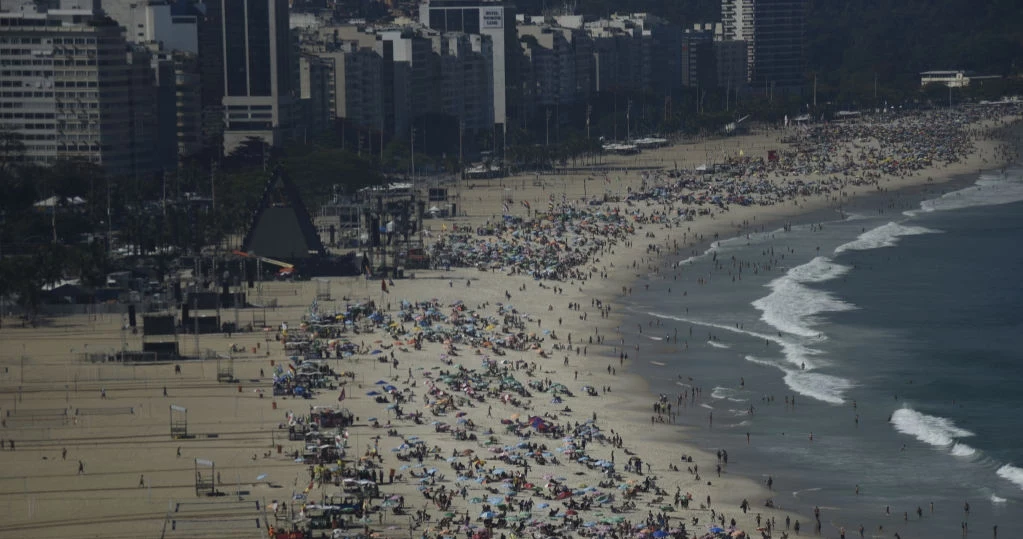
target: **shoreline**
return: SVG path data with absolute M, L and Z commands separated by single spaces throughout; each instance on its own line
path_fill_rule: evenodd
M 861 191 L 849 197 L 845 206 L 837 207 L 820 200 L 810 204 L 811 209 L 778 215 L 773 220 L 762 223 L 761 233 L 781 229 L 785 226 L 794 226 L 841 221 L 845 219 L 848 212 L 881 210 L 878 216 L 892 211 L 895 221 L 903 217 L 902 212 L 908 209 L 918 210 L 920 202 L 974 185 L 983 174 L 999 172 L 1014 161 L 1011 157 L 1005 157 L 1001 163 L 984 163 L 984 167 L 975 171 L 966 170 L 934 175 L 934 181 L 926 180 L 907 183 L 881 192 Z M 746 492 L 754 492 L 758 498 L 769 497 L 774 493 L 765 488 L 762 481 L 748 475 L 750 470 L 736 480 Z M 1009 146 L 1012 140 L 1019 141 L 1019 136 L 1023 131 L 1023 123 L 1018 121 L 1005 128 L 1006 132 L 999 138 L 992 137 L 988 140 L 996 145 Z M 697 423 L 680 425 L 676 430 L 679 438 L 688 437 L 695 433 L 697 437 L 708 428 Z M 699 244 L 692 256 L 703 256 L 718 240 L 707 240 Z M 788 513 L 802 518 L 804 522 L 813 522 L 801 509 L 790 509 Z M 702 451 L 705 460 L 713 461 L 714 455 L 690 446 L 688 451 Z M 673 444 L 672 434 L 666 434 L 660 437 L 662 443 Z M 721 240 L 734 239 L 742 236 L 741 232 L 732 236 L 719 238 Z M 650 393 L 649 382 L 644 378 L 646 393 Z M 666 270 L 671 268 L 670 264 L 663 263 L 661 269 Z M 1017 145 L 1017 159 L 1021 149 Z M 894 202 L 902 206 L 891 207 Z M 627 370 L 631 375 L 642 376 Z M 636 406 L 634 411 L 639 412 L 641 408 Z M 761 478 L 768 475 L 761 473 Z
M 189 486 L 182 476 L 191 475 L 188 457 L 205 458 L 209 455 L 216 455 L 218 464 L 231 476 L 237 472 L 236 486 L 243 484 L 252 493 L 247 497 L 268 500 L 284 497 L 293 487 L 301 492 L 306 468 L 273 455 L 273 446 L 281 442 L 275 439 L 273 426 L 279 423 L 284 409 L 291 407 L 300 413 L 308 402 L 291 399 L 273 399 L 274 407 L 269 406 L 272 401 L 253 391 L 258 388 L 265 388 L 267 377 L 256 373 L 270 367 L 268 360 L 287 361 L 278 343 L 265 340 L 258 334 L 239 335 L 227 340 L 218 335 L 201 337 L 203 343 L 214 343 L 215 350 L 235 341 L 243 343 L 243 348 L 257 347 L 259 353 L 236 358 L 235 367 L 239 380 L 239 391 L 216 384 L 214 366 L 199 362 L 183 364 L 184 374 L 177 379 L 171 374 L 169 365 L 130 367 L 126 366 L 96 367 L 86 366 L 81 379 L 83 392 L 90 391 L 90 396 L 80 396 L 77 391 L 80 378 L 75 376 L 76 395 L 72 400 L 69 389 L 62 388 L 71 382 L 69 361 L 65 355 L 69 347 L 74 354 L 76 335 L 56 340 L 50 333 L 62 330 L 60 320 L 52 328 L 42 328 L 38 331 L 3 328 L 3 341 L 14 346 L 20 342 L 25 356 L 29 344 L 42 351 L 32 353 L 31 368 L 48 369 L 39 381 L 27 380 L 29 384 L 39 384 L 41 389 L 21 395 L 13 386 L 19 385 L 13 374 L 18 368 L 14 358 L 6 354 L 4 364 L 13 371 L 3 380 L 4 412 L 11 408 L 11 395 L 20 402 L 27 401 L 41 410 L 55 409 L 74 401 L 82 408 L 118 405 L 117 409 L 137 406 L 139 413 L 95 417 L 82 420 L 91 430 L 88 437 L 99 441 L 80 440 L 73 451 L 85 452 L 88 480 L 92 480 L 93 468 L 99 466 L 99 484 L 95 488 L 105 489 L 115 484 L 114 492 L 137 493 L 135 479 L 139 473 L 150 479 L 150 486 L 146 490 L 151 502 L 130 493 L 134 501 L 125 503 L 124 511 L 143 516 L 140 521 L 154 524 L 162 522 L 163 496 L 157 493 L 157 501 L 152 501 L 152 481 L 160 482 L 173 500 L 187 495 Z M 639 285 L 636 275 L 663 269 L 669 258 L 686 255 L 672 255 L 670 245 L 666 244 L 679 230 L 644 224 L 625 240 L 616 242 L 609 253 L 600 255 L 585 265 L 596 267 L 613 263 L 615 267 L 607 269 L 608 279 L 589 278 L 583 284 L 575 280 L 538 282 L 527 276 L 512 276 L 466 268 L 443 271 L 426 271 L 416 279 L 400 281 L 393 285 L 387 295 L 374 290 L 375 285 L 357 278 L 335 280 L 346 289 L 336 294 L 380 299 L 380 307 L 406 299 L 414 301 L 436 296 L 446 306 L 468 296 L 472 304 L 489 305 L 507 300 L 526 313 L 547 322 L 546 327 L 563 336 L 570 334 L 588 337 L 593 331 L 610 339 L 621 338 L 615 329 L 627 325 L 626 318 L 630 315 L 621 308 L 627 300 L 620 289 Z M 694 505 L 685 511 L 669 513 L 676 520 L 680 514 L 687 523 L 694 515 L 700 518 L 699 530 L 706 527 L 710 510 L 699 511 L 700 501 L 709 496 L 713 497 L 712 509 L 727 508 L 728 517 L 736 517 L 742 529 L 754 530 L 753 514 L 744 515 L 735 509 L 742 498 L 748 498 L 755 512 L 782 519 L 787 516 L 811 523 L 806 515 L 763 509 L 763 499 L 769 494 L 762 483 L 752 478 L 727 475 L 721 479 L 709 477 L 716 464 L 716 456 L 698 448 L 698 444 L 688 441 L 699 439 L 699 428 L 675 424 L 655 425 L 662 428 L 647 428 L 651 402 L 657 397 L 650 393 L 650 386 L 626 361 L 615 367 L 614 374 L 604 374 L 605 358 L 610 368 L 616 354 L 612 344 L 596 345 L 595 354 L 569 355 L 567 368 L 560 361 L 563 353 L 555 351 L 549 359 L 539 361 L 539 378 L 563 383 L 575 392 L 583 382 L 596 387 L 611 386 L 612 390 L 601 394 L 600 398 L 577 396 L 565 402 L 574 410 L 570 415 L 557 414 L 571 421 L 584 420 L 595 413 L 599 427 L 610 429 L 627 440 L 626 444 L 645 458 L 654 456 L 651 474 L 666 482 L 658 484 L 671 494 L 676 486 L 692 493 Z M 100 498 L 67 513 L 70 523 L 41 525 L 35 513 L 61 508 L 58 501 L 51 501 L 46 491 L 59 488 L 66 483 L 73 490 L 87 487 L 86 476 L 77 477 L 72 469 L 48 479 L 33 478 L 51 467 L 51 463 L 23 457 L 26 448 L 57 453 L 62 442 L 75 441 L 70 435 L 78 425 L 42 423 L 38 426 L 22 426 L 26 435 L 12 434 L 11 427 L 5 427 L 4 439 L 19 438 L 19 451 L 2 453 L 7 467 L 20 465 L 26 476 L 0 476 L 0 505 L 22 516 L 13 523 L 22 527 L 0 526 L 0 537 L 15 536 L 26 529 L 38 529 L 42 536 L 68 535 L 68 526 L 84 522 L 83 517 L 69 518 L 94 509 L 101 515 L 109 512 Z M 846 195 L 834 197 L 828 195 L 813 197 L 795 205 L 735 207 L 727 213 L 686 224 L 696 237 L 688 238 L 683 249 L 704 251 L 717 233 L 719 240 L 741 235 L 751 228 L 743 222 L 756 223 L 755 227 L 769 227 L 836 211 L 837 201 L 845 199 Z M 210 407 L 208 418 L 195 418 L 196 429 L 217 429 L 222 441 L 205 440 L 197 451 L 186 449 L 184 464 L 173 455 L 174 447 L 183 443 L 163 439 L 167 428 L 166 407 L 169 401 L 191 402 L 194 410 Z M 368 418 L 370 413 L 381 414 L 380 407 L 362 396 L 377 377 L 392 377 L 390 365 L 386 371 L 371 356 L 359 358 L 350 365 L 337 362 L 341 370 L 352 369 L 359 371 L 359 381 L 349 382 L 350 395 L 345 403 L 360 418 Z M 315 284 L 299 283 L 293 286 L 267 286 L 286 299 L 288 290 L 295 289 L 294 299 L 283 303 L 267 322 L 288 321 L 292 323 L 307 310 L 309 297 L 315 297 Z M 121 338 L 116 328 L 120 318 L 115 316 L 77 323 L 75 332 L 106 334 L 100 341 L 113 348 L 120 344 Z M 896 183 L 900 188 L 878 194 L 865 187 L 850 190 L 849 200 L 864 200 L 872 196 L 891 197 L 910 189 L 928 188 L 922 173 Z M 122 451 L 110 463 L 96 462 L 116 449 L 101 438 L 124 436 L 127 427 L 140 443 L 150 437 L 152 445 L 159 455 L 151 454 L 145 445 Z M 408 365 L 436 370 L 438 350 L 424 348 L 424 352 L 400 355 L 401 365 L 397 370 L 400 378 Z M 416 434 L 438 444 L 445 454 L 464 445 L 455 440 L 430 434 L 430 428 L 401 424 L 399 430 Z M 699 482 L 682 472 L 668 471 L 668 464 L 678 465 L 678 458 L 682 453 L 694 456 L 694 461 L 709 474 Z M 358 421 L 352 429 L 354 455 L 360 455 L 371 436 L 384 433 Z M 373 529 L 391 537 L 408 536 L 405 520 L 388 516 L 380 527 L 373 521 Z M 563 465 L 530 472 L 530 478 L 542 474 L 565 474 L 569 471 L 584 471 L 579 481 L 595 483 L 600 474 Z M 614 305 L 608 318 L 583 319 L 582 312 L 599 316 L 592 308 L 585 308 L 586 300 L 599 298 Z M 556 413 L 559 407 L 548 405 L 540 406 L 547 396 L 534 394 L 529 414 Z M 400 485 L 386 485 L 387 490 L 401 492 L 419 505 L 421 498 L 412 483 Z M 471 419 L 482 424 L 495 422 L 497 418 L 487 419 L 481 406 L 463 408 Z M 630 519 L 644 519 L 644 513 L 658 509 L 644 499 L 637 509 L 626 516 Z M 615 446 L 602 445 L 591 450 L 594 457 L 614 459 Z M 250 450 L 241 448 L 271 447 L 271 458 L 247 458 Z M 336 404 L 335 392 L 325 391 L 310 404 Z M 154 465 L 123 472 L 119 466 L 123 463 L 134 463 L 142 458 Z M 502 419 L 525 410 L 504 405 L 494 407 Z M 648 254 L 645 244 L 664 244 L 665 255 Z M 262 473 L 271 473 L 271 481 L 281 487 L 275 490 L 272 484 L 250 479 Z M 638 186 L 637 177 L 618 180 L 618 188 Z M 957 176 L 951 173 L 932 185 L 951 185 Z M 491 193 L 487 203 L 494 207 L 500 207 L 502 196 Z M 475 364 L 479 360 L 466 350 L 462 362 Z M 164 398 L 159 395 L 161 382 L 170 388 L 170 397 Z M 525 177 L 501 180 L 499 189 L 520 179 L 525 186 Z M 991 152 L 999 143 L 987 140 L 989 144 L 976 152 Z M 532 189 L 536 202 L 540 202 L 547 191 L 546 185 L 537 193 Z M 380 333 L 374 333 L 354 340 L 380 340 Z M 99 398 L 99 390 L 110 389 L 110 399 Z M 28 488 L 30 475 L 33 483 L 41 483 L 44 489 Z M 565 308 L 567 303 L 579 303 L 583 308 L 578 310 Z M 534 359 L 519 353 L 509 353 L 509 358 Z M 639 233 L 652 231 L 656 237 L 646 240 Z M 715 141 L 707 147 L 738 140 L 737 146 L 743 145 L 738 138 L 723 142 Z M 19 489 L 26 496 L 24 501 L 14 498 Z M 458 507 L 480 508 L 460 501 Z M 555 294 L 551 287 L 564 288 L 564 293 Z M 568 178 L 563 180 L 563 193 L 568 191 Z M 73 320 L 64 320 L 66 334 Z M 572 377 L 573 371 L 579 371 L 581 381 Z M 393 467 L 390 454 L 385 454 L 389 467 Z M 129 521 L 127 535 L 136 530 Z M 627 267 L 631 261 L 637 262 L 636 269 Z M 296 444 L 284 442 L 286 448 L 294 448 Z M 507 298 L 501 291 L 510 291 L 512 298 Z M 527 286 L 525 291 L 515 292 L 519 286 Z M 241 472 L 247 473 L 246 481 L 241 480 Z M 555 318 L 566 323 L 552 324 Z M 626 458 L 619 452 L 620 463 Z M 975 173 L 963 170 L 962 175 Z M 61 466 L 71 467 L 72 461 Z M 485 217 L 481 209 L 480 222 Z M 269 357 L 261 355 L 265 349 Z M 443 466 L 449 476 L 454 475 Z M 12 335 L 19 340 L 10 341 Z M 143 377 L 136 375 L 141 369 Z M 229 409 L 233 400 L 234 410 Z

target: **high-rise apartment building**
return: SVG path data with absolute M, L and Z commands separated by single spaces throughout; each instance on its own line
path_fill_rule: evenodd
M 717 77 L 716 75 L 717 85 L 727 91 L 738 90 L 748 84 L 748 66 L 747 57 L 748 49 L 747 42 L 741 41 L 727 40 L 727 41 L 714 41 L 714 47 Z
M 442 32 L 459 32 L 488 36 L 492 45 L 492 59 L 491 64 L 493 87 L 493 122 L 504 127 L 510 115 L 514 115 L 520 102 L 521 90 L 520 62 L 521 48 L 517 40 L 515 7 L 508 2 L 485 0 L 428 0 L 420 5 L 420 22 L 429 28 Z
M 590 94 L 592 81 L 592 42 L 582 27 L 581 17 L 576 27 L 544 23 L 536 23 L 524 17 L 518 28 L 526 60 L 524 74 L 525 85 L 524 100 L 529 108 L 571 104 L 582 101 Z
M 806 0 L 755 0 L 754 9 L 754 67 L 751 82 L 754 91 L 762 91 L 771 95 L 782 93 L 800 92 L 805 86 L 805 25 L 807 4 Z
M 383 111 L 382 58 L 372 47 L 363 46 L 357 40 L 347 40 L 340 43 L 334 50 L 314 53 L 328 64 L 328 102 L 331 118 L 344 119 L 359 127 L 375 130 L 386 130 Z
M 163 51 L 158 43 L 149 43 L 152 53 L 151 65 L 155 76 L 156 94 L 156 160 L 159 167 L 167 170 L 175 168 L 179 165 L 181 158 L 193 155 L 202 149 L 201 124 L 201 84 L 198 59 L 196 54 L 184 51 Z
M 39 164 L 51 164 L 60 159 L 81 159 L 97 163 L 111 176 L 142 176 L 153 171 L 153 155 L 155 113 L 153 78 L 148 50 L 128 46 L 117 23 L 96 13 L 93 6 L 80 7 L 66 4 L 65 8 L 38 13 L 25 10 L 0 14 L 0 130 L 14 132 L 25 147 L 25 160 Z
M 255 137 L 277 146 L 294 135 L 297 69 L 294 63 L 288 16 L 289 10 L 288 0 L 213 0 L 219 4 L 218 14 L 221 21 L 221 43 L 224 89 L 222 102 L 224 110 L 224 149 L 229 153 L 248 138 Z
M 746 57 L 747 65 L 745 81 L 749 81 L 752 74 L 755 57 L 754 43 L 755 23 L 754 0 L 722 0 L 722 13 L 721 17 L 723 29 L 722 41 L 743 41 L 746 45 Z
M 437 112 L 459 119 L 463 129 L 475 131 L 490 129 L 494 124 L 493 108 L 491 99 L 492 91 L 490 82 L 492 74 L 490 63 L 492 56 L 489 38 L 485 35 L 448 32 L 431 36 L 435 55 L 439 59 L 437 73 L 440 84 L 434 86 L 439 90 L 436 104 Z
M 695 28 L 687 30 L 683 33 L 681 51 L 681 82 L 684 87 L 697 87 L 705 89 L 717 86 L 717 72 L 715 51 L 714 34 L 712 28 Z

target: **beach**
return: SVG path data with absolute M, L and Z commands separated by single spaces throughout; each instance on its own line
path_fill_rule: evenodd
M 340 477 L 376 479 L 380 495 L 371 498 L 364 518 L 342 514 L 339 537 L 375 533 L 385 537 L 460 536 L 488 533 L 498 536 L 704 536 L 712 526 L 778 536 L 797 520 L 811 534 L 815 517 L 804 507 L 787 507 L 761 476 L 729 473 L 727 453 L 706 446 L 684 422 L 702 421 L 711 389 L 689 379 L 669 393 L 653 393 L 635 365 L 679 338 L 622 309 L 633 293 L 681 294 L 667 278 L 639 280 L 671 271 L 719 240 L 783 227 L 823 213 L 841 215 L 851 199 L 944 183 L 962 174 L 998 167 L 1013 156 L 988 131 L 1019 118 L 1016 109 L 967 113 L 955 121 L 909 116 L 860 127 L 822 127 L 811 136 L 780 129 L 617 156 L 573 173 L 465 182 L 459 205 L 467 215 L 427 221 L 436 267 L 397 281 L 331 278 L 331 299 L 317 299 L 317 282 L 263 282 L 262 296 L 278 300 L 265 314 L 269 331 L 180 337 L 182 350 L 212 350 L 223 358 L 150 365 L 83 361 L 82 356 L 139 347 L 141 337 L 125 329 L 121 315 L 51 317 L 34 329 L 7 317 L 0 332 L 0 413 L 4 417 L 0 506 L 6 510 L 0 537 L 266 537 L 268 523 L 281 531 L 344 490 Z M 306 398 L 273 394 L 272 385 L 302 366 L 283 347 L 285 323 L 288 342 L 323 340 L 331 354 L 320 363 L 343 376 Z M 306 425 L 312 406 L 345 407 L 355 420 L 327 444 L 344 452 L 343 465 L 304 463 L 305 442 L 289 439 L 289 427 Z M 211 477 L 219 496 L 196 495 L 196 476 Z M 695 169 L 725 163 L 735 175 L 716 179 Z M 349 319 L 328 337 L 310 339 L 309 330 Z M 171 423 L 187 416 L 188 438 L 171 438 Z M 218 372 L 230 367 L 233 382 L 218 382 Z M 969 133 L 959 148 L 950 143 L 955 132 Z M 918 146 L 901 148 L 904 136 L 919 139 Z M 679 373 L 664 369 L 664 380 L 678 381 Z M 601 194 L 620 201 L 589 202 Z

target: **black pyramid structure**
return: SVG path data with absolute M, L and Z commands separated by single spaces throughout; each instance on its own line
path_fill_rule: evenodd
M 280 166 L 276 166 L 266 185 L 260 202 L 253 215 L 252 222 L 243 243 L 243 250 L 254 255 L 291 262 L 325 255 L 325 250 L 300 196 L 298 189 L 283 171 Z

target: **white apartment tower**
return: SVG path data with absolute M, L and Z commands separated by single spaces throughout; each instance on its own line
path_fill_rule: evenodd
M 755 22 L 754 9 L 754 0 L 722 0 L 722 7 L 723 41 L 745 41 L 747 48 L 747 63 L 746 82 L 750 80 L 755 60 L 754 53 Z

